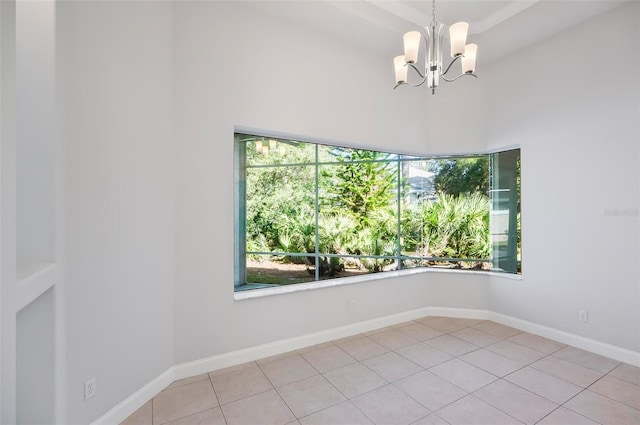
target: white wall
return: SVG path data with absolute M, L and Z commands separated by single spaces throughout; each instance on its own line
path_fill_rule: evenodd
M 577 26 L 494 64 L 484 72 L 488 81 L 488 148 L 520 143 L 522 149 L 522 214 L 523 278 L 521 282 L 492 278 L 489 288 L 490 310 L 633 350 L 640 351 L 640 320 L 638 254 L 639 161 L 640 43 L 639 37 L 640 3 L 630 3 Z M 577 320 L 577 309 L 589 310 L 589 320 L 586 324 Z M 623 215 L 612 215 L 609 210 L 621 210 Z
M 172 43 L 172 4 L 165 2 L 59 2 L 57 6 L 59 91 L 64 94 L 59 107 L 63 113 L 64 185 L 66 278 L 65 287 L 67 424 L 90 423 L 173 365 L 174 201 L 174 171 Z M 97 378 L 97 394 L 87 401 L 83 401 L 83 383 L 91 377 Z
M 633 261 L 638 258 L 638 217 L 604 217 L 606 208 L 638 208 L 638 124 L 630 118 L 638 112 L 637 43 L 621 73 L 596 85 L 594 66 L 625 56 L 615 52 L 604 60 L 595 55 L 615 45 L 616 35 L 635 35 L 629 10 L 619 10 L 602 18 L 604 41 L 592 36 L 593 26 L 581 26 L 527 50 L 531 56 L 516 56 L 481 72 L 482 80 L 470 79 L 442 87 L 434 99 L 423 90 L 394 90 L 391 62 L 339 40 L 262 14 L 235 2 L 62 2 L 58 4 L 58 58 L 64 117 L 65 300 L 68 423 L 89 423 L 172 365 L 256 345 L 427 306 L 489 309 L 636 350 L 638 277 Z M 233 301 L 233 125 L 327 139 L 366 147 L 414 152 L 465 152 L 521 143 L 523 151 L 523 206 L 524 276 L 521 282 L 484 276 L 431 273 L 244 301 Z M 559 56 L 568 43 L 591 40 L 566 73 L 540 69 L 550 51 Z M 585 187 L 574 185 L 565 197 L 555 196 L 558 182 L 566 182 L 567 170 L 579 175 L 599 191 L 596 200 Z M 82 382 L 97 376 L 98 396 L 82 401 Z M 580 327 L 574 319 L 577 306 L 590 310 L 591 322 Z M 546 255 L 566 240 L 567 261 Z M 594 254 L 619 267 L 589 268 Z M 583 225 L 604 230 L 597 232 L 585 243 Z M 356 300 L 356 311 L 348 312 L 347 300 Z M 549 73 L 548 81 L 528 76 Z M 623 250 L 608 248 L 624 240 Z
M 175 62 L 177 139 L 177 269 L 175 289 L 175 359 L 178 363 L 430 305 L 431 281 L 479 288 L 483 283 L 460 281 L 461 277 L 441 274 L 411 276 L 246 301 L 233 301 L 233 129 L 237 125 L 344 142 L 368 147 L 425 153 L 428 146 L 424 90 L 393 91 L 393 70 L 390 61 L 381 61 L 379 56 L 322 34 L 266 16 L 252 8 L 236 4 L 216 2 L 180 2 L 175 5 Z M 474 308 L 487 308 L 483 293 L 461 289 L 468 296 L 466 304 Z M 356 300 L 356 312 L 348 313 L 348 300 Z

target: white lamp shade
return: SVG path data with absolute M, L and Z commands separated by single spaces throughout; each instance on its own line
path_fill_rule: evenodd
M 407 68 L 408 68 L 405 64 L 405 55 L 401 55 L 394 58 L 394 65 L 395 71 L 396 83 L 403 83 L 407 81 Z
M 462 73 L 472 73 L 475 71 L 475 67 L 477 54 L 477 44 L 467 44 L 465 47 L 464 55 L 462 58 Z
M 467 35 L 469 24 L 465 22 L 459 22 L 450 26 L 449 30 L 451 46 L 451 56 L 454 57 L 464 54 Z
M 259 153 L 263 152 L 262 151 L 263 144 L 261 140 L 259 140 L 255 142 L 256 151 Z
M 275 149 L 277 145 L 275 140 L 271 139 L 269 141 L 269 148 L 273 150 Z
M 405 63 L 416 63 L 418 59 L 418 53 L 420 41 L 422 34 L 418 31 L 411 31 L 404 34 L 403 38 L 404 44 L 404 53 Z

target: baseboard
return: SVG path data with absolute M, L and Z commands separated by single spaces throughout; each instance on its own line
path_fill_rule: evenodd
M 118 425 L 139 408 L 149 401 L 167 386 L 175 380 L 174 375 L 174 367 L 171 367 L 167 370 L 110 410 L 102 416 L 92 423 L 95 425 Z
M 174 379 L 180 379 L 193 376 L 215 370 L 260 359 L 266 357 L 287 352 L 317 344 L 362 333 L 431 315 L 431 308 L 427 307 L 360 322 L 300 336 L 222 354 L 190 362 L 179 364 L 174 367 Z
M 640 353 L 602 342 L 584 337 L 578 335 L 542 325 L 494 312 L 489 312 L 487 319 L 524 331 L 550 339 L 619 361 L 640 367 Z
M 451 308 L 447 307 L 429 307 L 429 316 L 437 316 L 452 317 L 470 319 L 487 320 L 489 316 L 489 311 L 485 310 L 475 309 Z
M 173 366 L 95 421 L 94 425 L 118 424 L 156 395 L 175 380 L 186 378 L 219 369 L 244 363 L 329 341 L 429 316 L 442 316 L 486 320 L 490 320 L 598 354 L 623 362 L 640 367 L 640 353 L 520 319 L 486 310 L 439 307 L 426 307 L 418 309 L 347 325 L 261 345 L 221 354 Z

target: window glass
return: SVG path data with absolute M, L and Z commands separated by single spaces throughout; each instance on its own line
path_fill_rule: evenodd
M 290 140 L 236 134 L 236 291 L 419 267 L 495 270 L 512 273 L 520 272 L 519 203 L 519 150 L 463 157 L 422 157 Z

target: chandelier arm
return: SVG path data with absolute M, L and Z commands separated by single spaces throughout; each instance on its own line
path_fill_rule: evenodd
M 441 76 L 443 76 L 448 73 L 454 63 L 458 61 L 462 56 L 463 55 L 457 55 L 459 56 L 455 56 L 452 61 L 451 61 L 447 67 L 444 72 L 441 73 Z
M 421 82 L 417 83 L 413 83 L 405 82 L 398 83 L 394 86 L 394 90 L 398 87 L 402 85 L 409 85 L 413 87 L 418 87 L 422 85 L 426 82 L 426 78 L 423 78 Z
M 408 63 L 406 65 L 414 69 L 422 79 L 426 78 L 426 71 L 425 69 L 425 74 L 422 73 L 419 68 L 416 67 L 414 63 Z
M 464 76 L 472 76 L 476 78 L 478 78 L 478 76 L 476 74 L 472 73 L 463 73 L 454 78 L 450 79 L 448 79 L 441 74 L 441 78 L 446 81 L 448 82 L 452 82 Z

